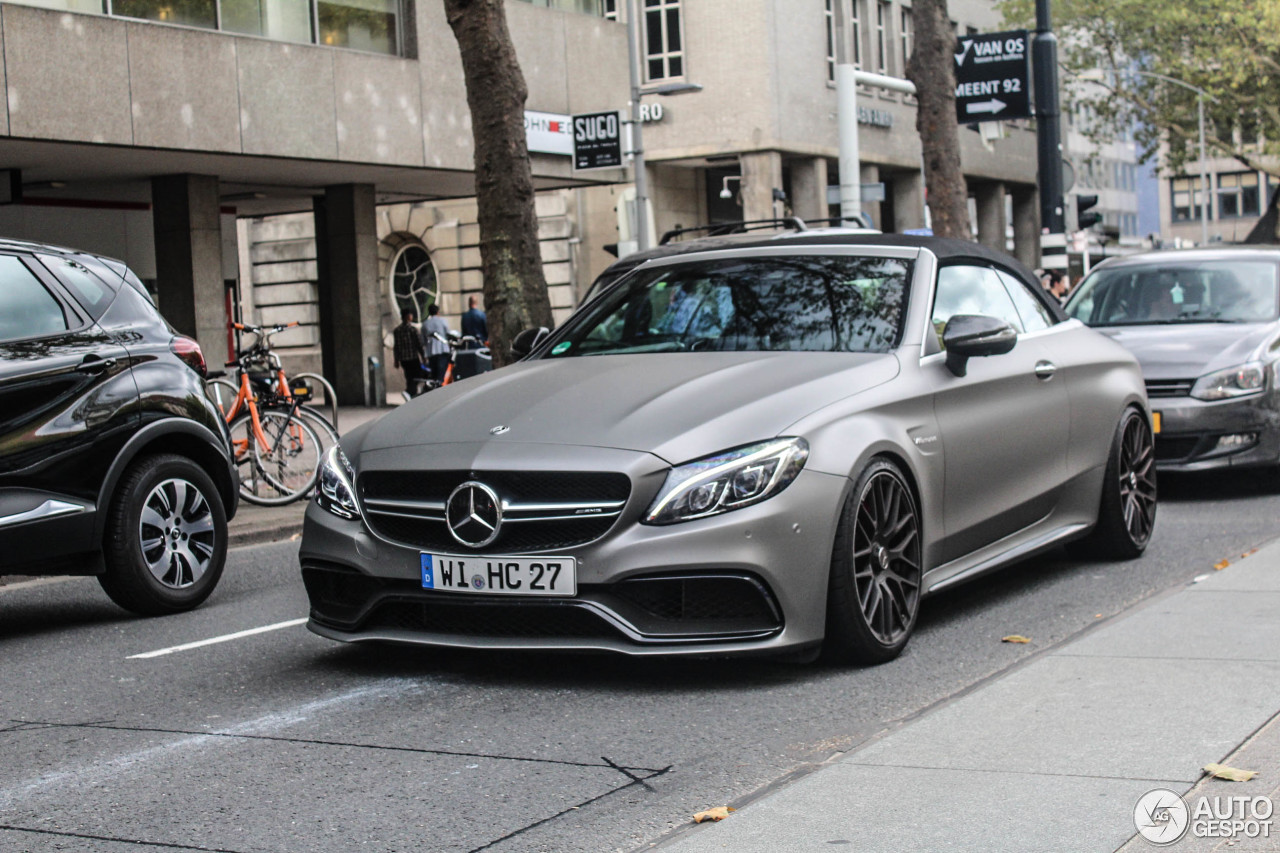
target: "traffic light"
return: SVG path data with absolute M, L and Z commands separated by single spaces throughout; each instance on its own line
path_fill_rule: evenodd
M 1079 230 L 1087 229 L 1099 223 L 1103 218 L 1101 213 L 1090 209 L 1097 205 L 1099 199 L 1097 195 L 1077 195 L 1077 224 Z

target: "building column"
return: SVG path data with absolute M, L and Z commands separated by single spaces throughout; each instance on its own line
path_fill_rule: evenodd
M 375 188 L 367 184 L 346 184 L 326 187 L 324 195 L 313 200 L 316 230 L 319 310 L 323 373 L 334 386 L 340 403 L 385 406 L 385 372 L 399 365 L 382 365 L 381 381 L 371 384 L 369 358 L 374 357 L 381 361 L 383 356 L 380 328 Z
M 782 163 L 781 153 L 774 151 L 765 151 L 739 155 L 742 178 L 741 194 L 744 220 L 771 219 L 775 217 L 773 190 L 783 188 Z M 781 213 L 781 204 L 777 210 Z
M 220 211 L 219 180 L 216 176 L 177 174 L 152 177 L 151 182 L 152 212 L 159 307 L 163 314 L 178 331 L 197 340 L 211 365 L 218 367 L 235 353 L 227 354 L 227 321 Z
M 791 181 L 791 205 L 794 215 L 806 220 L 828 219 L 827 189 L 828 177 L 827 162 L 825 158 L 817 157 L 793 160 L 789 162 Z
M 893 230 L 900 233 L 907 229 L 923 228 L 925 223 L 922 174 L 918 171 L 896 172 L 889 189 L 892 193 L 895 220 Z
M 1012 191 L 1012 212 L 1014 232 L 1014 253 L 1018 260 L 1031 270 L 1040 267 L 1040 233 L 1038 193 L 1034 187 L 1025 187 Z
M 1007 250 L 1006 192 L 1004 182 L 990 182 L 976 185 L 974 193 L 977 211 L 978 241 L 985 246 L 1003 252 Z
M 861 209 L 871 217 L 874 229 L 885 230 L 883 219 L 883 210 L 880 202 L 869 202 L 864 198 L 861 203 Z M 879 183 L 881 179 L 880 169 L 878 165 L 864 163 L 860 165 L 860 184 L 867 184 Z

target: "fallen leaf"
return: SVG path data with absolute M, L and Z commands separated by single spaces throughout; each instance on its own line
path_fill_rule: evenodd
M 297 533 L 296 533 L 292 535 L 291 534 L 289 542 L 290 541 L 295 541 L 299 539 L 301 534 Z
M 1246 558 L 1253 554 L 1257 552 L 1258 548 L 1252 548 L 1240 555 L 1240 559 Z
M 1097 615 L 1096 613 L 1094 619 L 1099 619 L 1103 617 L 1103 614 L 1099 613 Z
M 1230 565 L 1230 560 L 1224 559 L 1214 564 L 1213 568 L 1218 571 L 1220 571 L 1226 568 Z
M 1031 642 L 1030 638 L 1020 635 L 1015 634 L 1006 636 L 1001 639 L 1001 642 L 1005 643 L 1020 644 L 1027 644 Z
M 693 819 L 695 823 L 701 823 L 705 821 L 719 821 L 724 819 L 736 809 L 726 806 L 722 806 L 700 812 L 694 815 Z
M 1212 763 L 1204 766 L 1203 770 L 1208 773 L 1211 777 L 1230 781 L 1241 782 L 1245 782 L 1251 780 L 1258 775 L 1256 771 L 1238 769 L 1219 764 L 1212 764 Z

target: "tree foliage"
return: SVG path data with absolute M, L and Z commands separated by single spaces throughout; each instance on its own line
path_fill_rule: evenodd
M 1102 143 L 1132 128 L 1145 162 L 1158 153 L 1162 142 L 1168 142 L 1167 167 L 1177 173 L 1198 156 L 1197 93 L 1161 79 L 1130 73 L 1135 70 L 1163 75 L 1206 91 L 1206 146 L 1210 156 L 1235 158 L 1249 168 L 1280 176 L 1280 102 L 1275 93 L 1280 90 L 1280 0 L 1058 0 L 1053 6 L 1053 23 L 1060 40 L 1060 57 L 1066 82 L 1083 72 L 1101 68 L 1104 82 L 1075 85 L 1066 93 L 1071 103 L 1086 106 L 1094 121 L 1085 131 Z M 1002 0 L 1000 7 L 1011 26 L 1026 26 L 1034 22 L 1034 0 Z
M 523 119 L 528 90 L 507 27 L 503 0 L 445 0 L 446 15 L 460 48 L 475 148 L 475 174 L 485 306 L 495 367 L 509 362 L 511 341 L 524 328 L 554 325 L 541 260 L 534 190 Z

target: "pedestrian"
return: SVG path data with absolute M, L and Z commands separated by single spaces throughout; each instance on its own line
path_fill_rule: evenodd
M 428 316 L 423 325 L 428 364 L 433 379 L 437 382 L 442 382 L 449 363 L 450 346 L 447 342 L 451 333 L 446 320 L 440 316 L 438 303 L 433 303 L 427 307 Z
M 1050 270 L 1046 275 L 1043 283 L 1049 293 L 1060 303 L 1064 300 L 1068 292 L 1068 280 L 1064 274 L 1058 270 Z
M 469 336 L 474 337 L 478 343 L 474 346 L 481 346 L 486 345 L 489 336 L 487 328 L 487 319 L 484 311 L 477 307 L 477 298 L 473 295 L 468 298 L 468 309 L 461 317 L 461 332 L 464 337 Z
M 406 396 L 410 398 L 418 395 L 422 389 L 422 381 L 427 379 L 423 363 L 426 356 L 420 331 L 416 324 L 417 314 L 412 308 L 406 308 L 401 311 L 402 323 L 393 331 L 394 355 L 404 374 L 406 385 Z

